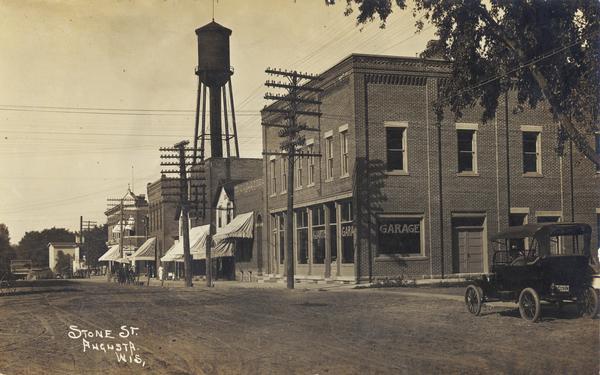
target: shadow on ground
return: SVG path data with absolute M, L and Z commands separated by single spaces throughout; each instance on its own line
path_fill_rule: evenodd
M 577 319 L 581 318 L 574 303 L 569 303 L 560 308 L 554 305 L 543 304 L 541 314 L 540 321 L 544 321 L 567 320 Z M 513 309 L 509 309 L 498 312 L 499 315 L 505 317 L 522 319 L 517 306 Z M 490 313 L 485 315 L 493 314 L 491 311 Z

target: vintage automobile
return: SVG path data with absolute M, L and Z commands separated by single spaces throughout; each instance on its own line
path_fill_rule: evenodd
M 590 255 L 591 226 L 580 223 L 554 223 L 550 224 L 533 224 L 512 227 L 491 237 L 492 246 L 494 250 L 491 268 L 491 272 L 474 281 L 467 286 L 465 293 L 465 303 L 469 312 L 475 315 L 480 315 L 484 303 L 498 301 L 516 301 L 521 317 L 528 321 L 535 322 L 539 320 L 541 315 L 541 301 L 555 303 L 560 309 L 565 301 L 575 302 L 580 316 L 596 317 L 598 310 L 598 291 L 592 287 L 592 279 L 599 261 Z

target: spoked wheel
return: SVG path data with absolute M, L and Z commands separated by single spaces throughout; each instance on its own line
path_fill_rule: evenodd
M 476 316 L 480 315 L 483 303 L 483 292 L 481 288 L 475 285 L 471 284 L 466 288 L 465 295 L 465 303 L 467 308 L 470 313 Z
M 532 288 L 526 288 L 520 293 L 519 300 L 519 311 L 522 318 L 526 320 L 531 322 L 535 322 L 539 320 L 541 313 L 541 308 L 539 296 L 537 292 Z
M 599 304 L 597 291 L 593 287 L 588 287 L 581 291 L 577 297 L 577 304 L 579 315 L 581 316 L 593 318 L 598 314 L 599 308 Z

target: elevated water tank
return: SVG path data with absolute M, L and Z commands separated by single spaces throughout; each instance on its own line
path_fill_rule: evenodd
M 195 30 L 198 41 L 198 66 L 197 73 L 203 83 L 209 87 L 219 87 L 224 85 L 229 79 L 232 73 L 230 67 L 230 62 L 229 39 L 232 32 L 231 30 L 213 21 Z

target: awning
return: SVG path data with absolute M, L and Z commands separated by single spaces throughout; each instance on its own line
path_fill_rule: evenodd
M 155 260 L 155 255 L 156 237 L 151 237 L 144 242 L 137 250 L 135 253 L 128 257 L 126 257 L 134 261 L 151 261 Z
M 190 237 L 190 253 L 193 259 L 204 259 L 205 257 L 206 238 L 209 232 L 209 225 L 200 226 L 191 228 L 189 233 Z M 181 239 L 173 245 L 161 259 L 162 262 L 183 261 L 184 252 L 183 249 L 183 240 Z
M 214 241 L 219 242 L 224 239 L 235 238 L 253 238 L 253 229 L 254 223 L 253 212 L 249 212 L 247 213 L 239 214 L 228 224 L 220 229 L 214 236 Z
M 183 258 L 183 252 L 180 253 L 182 254 L 176 254 L 176 250 L 178 246 L 178 242 L 174 243 L 171 248 L 169 248 L 163 257 L 160 258 L 161 262 L 170 262 L 174 261 L 179 257 Z
M 211 251 L 211 258 L 225 257 L 234 256 L 235 244 L 235 240 L 229 239 L 222 239 L 215 244 Z
M 109 248 L 107 252 L 102 255 L 98 260 L 99 261 L 114 261 L 119 258 L 120 258 L 120 252 L 119 245 L 113 245 L 113 246 Z
M 126 259 L 121 257 L 121 252 L 118 244 L 110 247 L 108 251 L 99 258 L 98 261 L 116 261 L 122 263 L 130 262 Z M 123 252 L 134 252 L 136 247 L 128 245 L 123 246 Z M 125 255 L 127 254 L 122 254 Z

